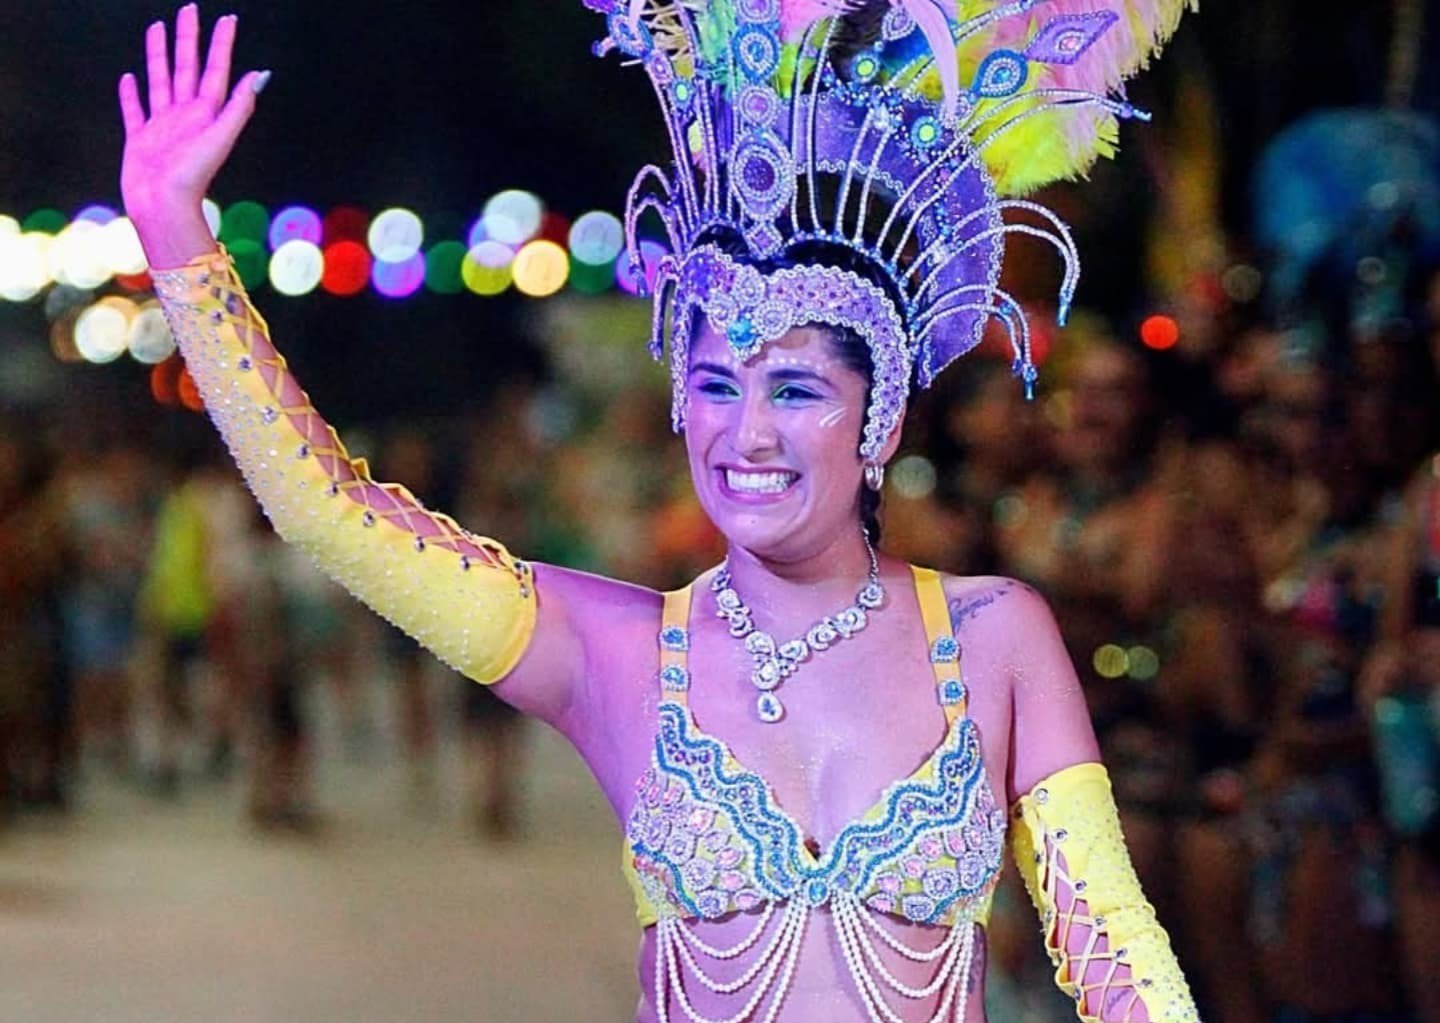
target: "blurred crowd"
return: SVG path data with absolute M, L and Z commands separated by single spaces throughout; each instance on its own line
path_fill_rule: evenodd
M 1040 399 L 1027 404 L 1002 359 L 983 350 L 916 402 L 884 498 L 884 544 L 892 553 L 954 573 L 1013 575 L 1049 597 L 1083 680 L 1135 862 L 1212 1022 L 1440 1019 L 1440 525 L 1440 276 L 1408 298 L 1409 315 L 1366 316 L 1320 297 L 1284 325 L 1206 309 L 1182 319 L 1176 347 L 1151 352 L 1117 326 L 1083 314 L 1045 353 Z M 80 448 L 16 420 L 0 431 L 0 819 L 83 804 L 83 783 L 96 772 L 114 772 L 164 800 L 236 770 L 248 779 L 250 820 L 260 829 L 314 827 L 312 708 L 325 700 L 356 749 L 376 740 L 358 687 L 383 674 L 418 791 L 429 784 L 437 733 L 428 656 L 366 615 L 270 534 L 217 447 L 199 442 L 182 457 L 113 439 Z M 512 379 L 467 418 L 413 422 L 347 438 L 378 473 L 527 556 L 668 588 L 714 564 L 722 548 L 690 493 L 683 449 L 668 433 L 667 395 L 652 387 L 606 403 L 580 396 L 560 379 Z M 475 827 L 497 839 L 514 832 L 513 778 L 525 765 L 512 714 L 480 686 L 451 686 L 466 728 Z M 1053 993 L 1028 900 L 1014 883 L 1003 891 L 991 931 L 994 997 L 1013 1020 L 1068 1019 L 1074 1009 Z

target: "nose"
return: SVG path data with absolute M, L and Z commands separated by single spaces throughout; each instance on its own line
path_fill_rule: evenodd
M 743 457 L 752 458 L 773 452 L 778 446 L 779 440 L 774 419 L 774 411 L 765 395 L 751 391 L 737 405 L 737 419 L 734 432 L 736 452 Z

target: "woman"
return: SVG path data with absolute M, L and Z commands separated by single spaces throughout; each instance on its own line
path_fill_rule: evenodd
M 1005 580 L 944 578 L 877 555 L 868 528 L 913 375 L 928 381 L 968 340 L 918 328 L 935 280 L 945 280 L 957 322 L 983 323 L 970 293 L 978 285 L 998 313 L 999 204 L 980 164 L 949 159 L 961 106 L 956 67 L 942 59 L 943 101 L 895 87 L 883 137 L 910 132 L 901 173 L 967 177 L 946 206 L 947 188 L 890 205 L 911 214 L 890 244 L 931 246 L 906 265 L 936 261 L 933 277 L 902 282 L 874 244 L 845 245 L 817 231 L 820 167 L 840 146 L 854 147 L 843 186 L 823 202 L 844 218 L 849 196 L 882 192 L 897 180 L 836 106 L 861 98 L 826 69 L 831 42 L 854 31 L 869 49 L 846 52 L 861 78 L 884 48 L 869 23 L 763 0 L 689 8 L 587 1 L 610 16 L 606 43 L 641 61 L 658 85 L 677 147 L 676 180 L 652 168 L 633 195 L 632 214 L 657 209 L 673 244 L 660 276 L 657 332 L 671 340 L 676 405 L 700 502 L 728 543 L 727 560 L 681 593 L 664 594 L 548 565 L 531 565 L 420 506 L 403 488 L 374 483 L 309 405 L 200 217 L 200 199 L 239 135 L 268 76 L 250 72 L 228 91 L 235 18 L 220 19 L 202 69 L 196 8 L 179 11 L 173 69 L 163 23 L 147 33 L 148 115 L 132 75 L 119 86 L 127 139 L 121 186 L 188 365 L 245 475 L 283 536 L 310 551 L 354 592 L 470 677 L 565 733 L 587 761 L 627 831 L 626 865 L 643 925 L 640 1019 L 983 1019 L 984 926 L 1011 804 L 1018 858 L 1043 914 L 1059 980 L 1087 1019 L 1193 1019 L 1184 982 L 1129 866 L 1081 692 L 1047 609 L 1031 591 Z M 1119 19 L 1080 14 L 1036 34 L 1033 59 L 1064 68 Z M 883 7 L 885 41 L 948 39 L 952 28 L 929 0 Z M 998 100 L 1013 81 L 992 66 L 971 91 Z M 779 158 L 780 105 L 790 106 L 790 168 Z M 807 99 L 782 64 L 809 74 Z M 1107 121 L 1130 108 L 1095 98 Z M 807 205 L 813 228 L 802 238 L 794 219 Z M 907 57 L 913 84 L 932 62 Z M 691 163 L 689 125 L 704 137 Z

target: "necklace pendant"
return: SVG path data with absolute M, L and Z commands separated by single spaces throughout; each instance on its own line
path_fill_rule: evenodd
M 764 692 L 757 698 L 756 707 L 758 715 L 763 722 L 770 724 L 777 723 L 784 717 L 785 709 L 779 698 L 772 692 Z
M 759 689 L 767 692 L 773 690 L 779 685 L 783 678 L 782 666 L 778 661 L 772 658 L 760 661 L 752 675 L 752 682 Z

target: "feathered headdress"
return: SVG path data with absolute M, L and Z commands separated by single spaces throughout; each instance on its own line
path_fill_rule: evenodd
M 912 381 L 926 387 L 945 366 L 978 343 L 987 320 L 1001 321 L 1015 348 L 1015 370 L 1030 386 L 1035 378 L 1024 314 L 998 284 L 1005 238 L 1017 233 L 1053 243 L 1065 262 L 1059 302 L 1062 322 L 1078 280 L 1078 258 L 1068 230 L 1052 212 L 1022 196 L 1041 185 L 1082 174 L 1099 156 L 1112 153 L 1120 119 L 1144 116 L 1124 100 L 1121 85 L 1160 48 L 1190 0 L 584 0 L 608 19 L 608 33 L 596 52 L 618 51 L 644 66 L 656 90 L 674 153 L 674 168 L 645 167 L 629 194 L 627 221 L 632 261 L 638 261 L 637 221 L 651 211 L 663 222 L 671 249 L 657 270 L 653 348 L 658 358 L 669 334 L 675 383 L 674 423 L 683 425 L 690 324 L 700 310 L 746 359 L 793 327 L 819 322 L 849 328 L 867 340 L 876 367 L 861 454 L 874 460 L 900 420 Z M 844 260 L 791 258 L 797 252 L 843 252 Z

